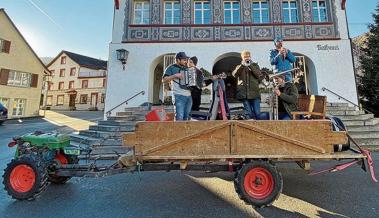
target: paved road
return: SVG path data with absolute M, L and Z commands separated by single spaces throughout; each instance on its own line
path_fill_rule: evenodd
M 94 179 L 86 178 L 74 178 L 64 186 L 50 185 L 44 194 L 34 201 L 19 202 L 11 199 L 4 190 L 0 190 L 0 217 L 29 218 L 45 218 L 52 217 L 69 218 L 78 217 L 85 218 L 110 217 L 114 218 L 123 217 L 253 217 L 278 217 L 282 218 L 317 217 L 354 217 L 375 218 L 379 217 L 379 184 L 374 184 L 370 179 L 369 174 L 365 173 L 358 167 L 354 167 L 341 172 L 308 177 L 304 172 L 295 170 L 283 170 L 284 188 L 280 197 L 272 207 L 255 210 L 238 199 L 233 187 L 232 175 L 228 173 L 202 173 L 192 172 L 188 173 L 174 172 L 147 172 L 140 174 L 126 174 L 103 178 Z M 13 151 L 5 147 L 11 136 L 39 128 L 46 130 L 59 129 L 63 131 L 71 131 L 64 127 L 58 127 L 41 120 L 22 124 L 7 125 L 0 127 L 0 170 L 1 174 L 7 163 L 12 157 Z M 319 168 L 325 167 L 332 163 L 319 163 L 312 166 Z M 379 153 L 375 153 L 374 157 L 376 166 L 379 166 Z M 290 168 L 296 168 L 291 164 L 281 167 Z M 375 171 L 379 176 L 379 169 Z

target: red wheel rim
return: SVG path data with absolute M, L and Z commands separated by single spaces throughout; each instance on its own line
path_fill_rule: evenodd
M 30 191 L 33 187 L 35 183 L 36 179 L 36 175 L 34 170 L 28 165 L 24 164 L 23 164 L 16 166 L 12 171 L 10 177 L 10 184 L 13 190 L 18 191 L 16 192 L 24 193 Z
M 68 164 L 68 162 L 67 158 L 63 155 L 59 153 L 59 155 L 58 153 L 55 157 L 55 160 L 60 161 L 58 162 L 62 165 L 64 165 Z
M 244 188 L 248 195 L 256 199 L 260 200 L 265 198 L 269 196 L 272 192 L 274 188 L 274 181 L 271 173 L 267 170 L 261 167 L 257 167 L 252 169 L 245 175 L 244 182 Z

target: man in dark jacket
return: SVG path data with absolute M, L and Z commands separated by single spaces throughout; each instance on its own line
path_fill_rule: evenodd
M 279 120 L 288 120 L 292 119 L 291 111 L 292 112 L 297 111 L 298 109 L 298 91 L 295 85 L 291 82 L 285 82 L 285 75 L 280 75 L 276 77 L 275 76 L 276 83 L 277 81 L 278 86 L 274 91 L 275 94 L 278 98 L 278 116 Z
M 244 111 L 247 119 L 253 119 L 257 120 L 260 119 L 260 96 L 259 83 L 262 81 L 263 77 L 262 73 L 261 73 L 258 65 L 253 63 L 251 59 L 251 55 L 249 51 L 242 51 L 241 54 L 242 60 L 241 64 L 236 67 L 232 74 L 237 80 L 237 87 L 236 98 L 243 102 L 244 107 Z

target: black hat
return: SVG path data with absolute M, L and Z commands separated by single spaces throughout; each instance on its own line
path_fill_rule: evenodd
M 194 56 L 190 58 L 190 61 L 191 59 L 195 66 L 196 64 L 197 66 L 198 60 L 199 59 L 195 56 Z
M 177 53 L 175 58 L 178 59 L 188 59 L 189 57 L 184 53 L 186 52 L 179 52 Z

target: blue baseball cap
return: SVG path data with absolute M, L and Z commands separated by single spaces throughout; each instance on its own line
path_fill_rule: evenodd
M 186 52 L 179 52 L 177 53 L 175 58 L 178 59 L 188 59 L 189 57 L 184 53 Z
M 277 42 L 283 42 L 283 37 L 281 36 L 276 36 L 274 40 L 275 45 Z

